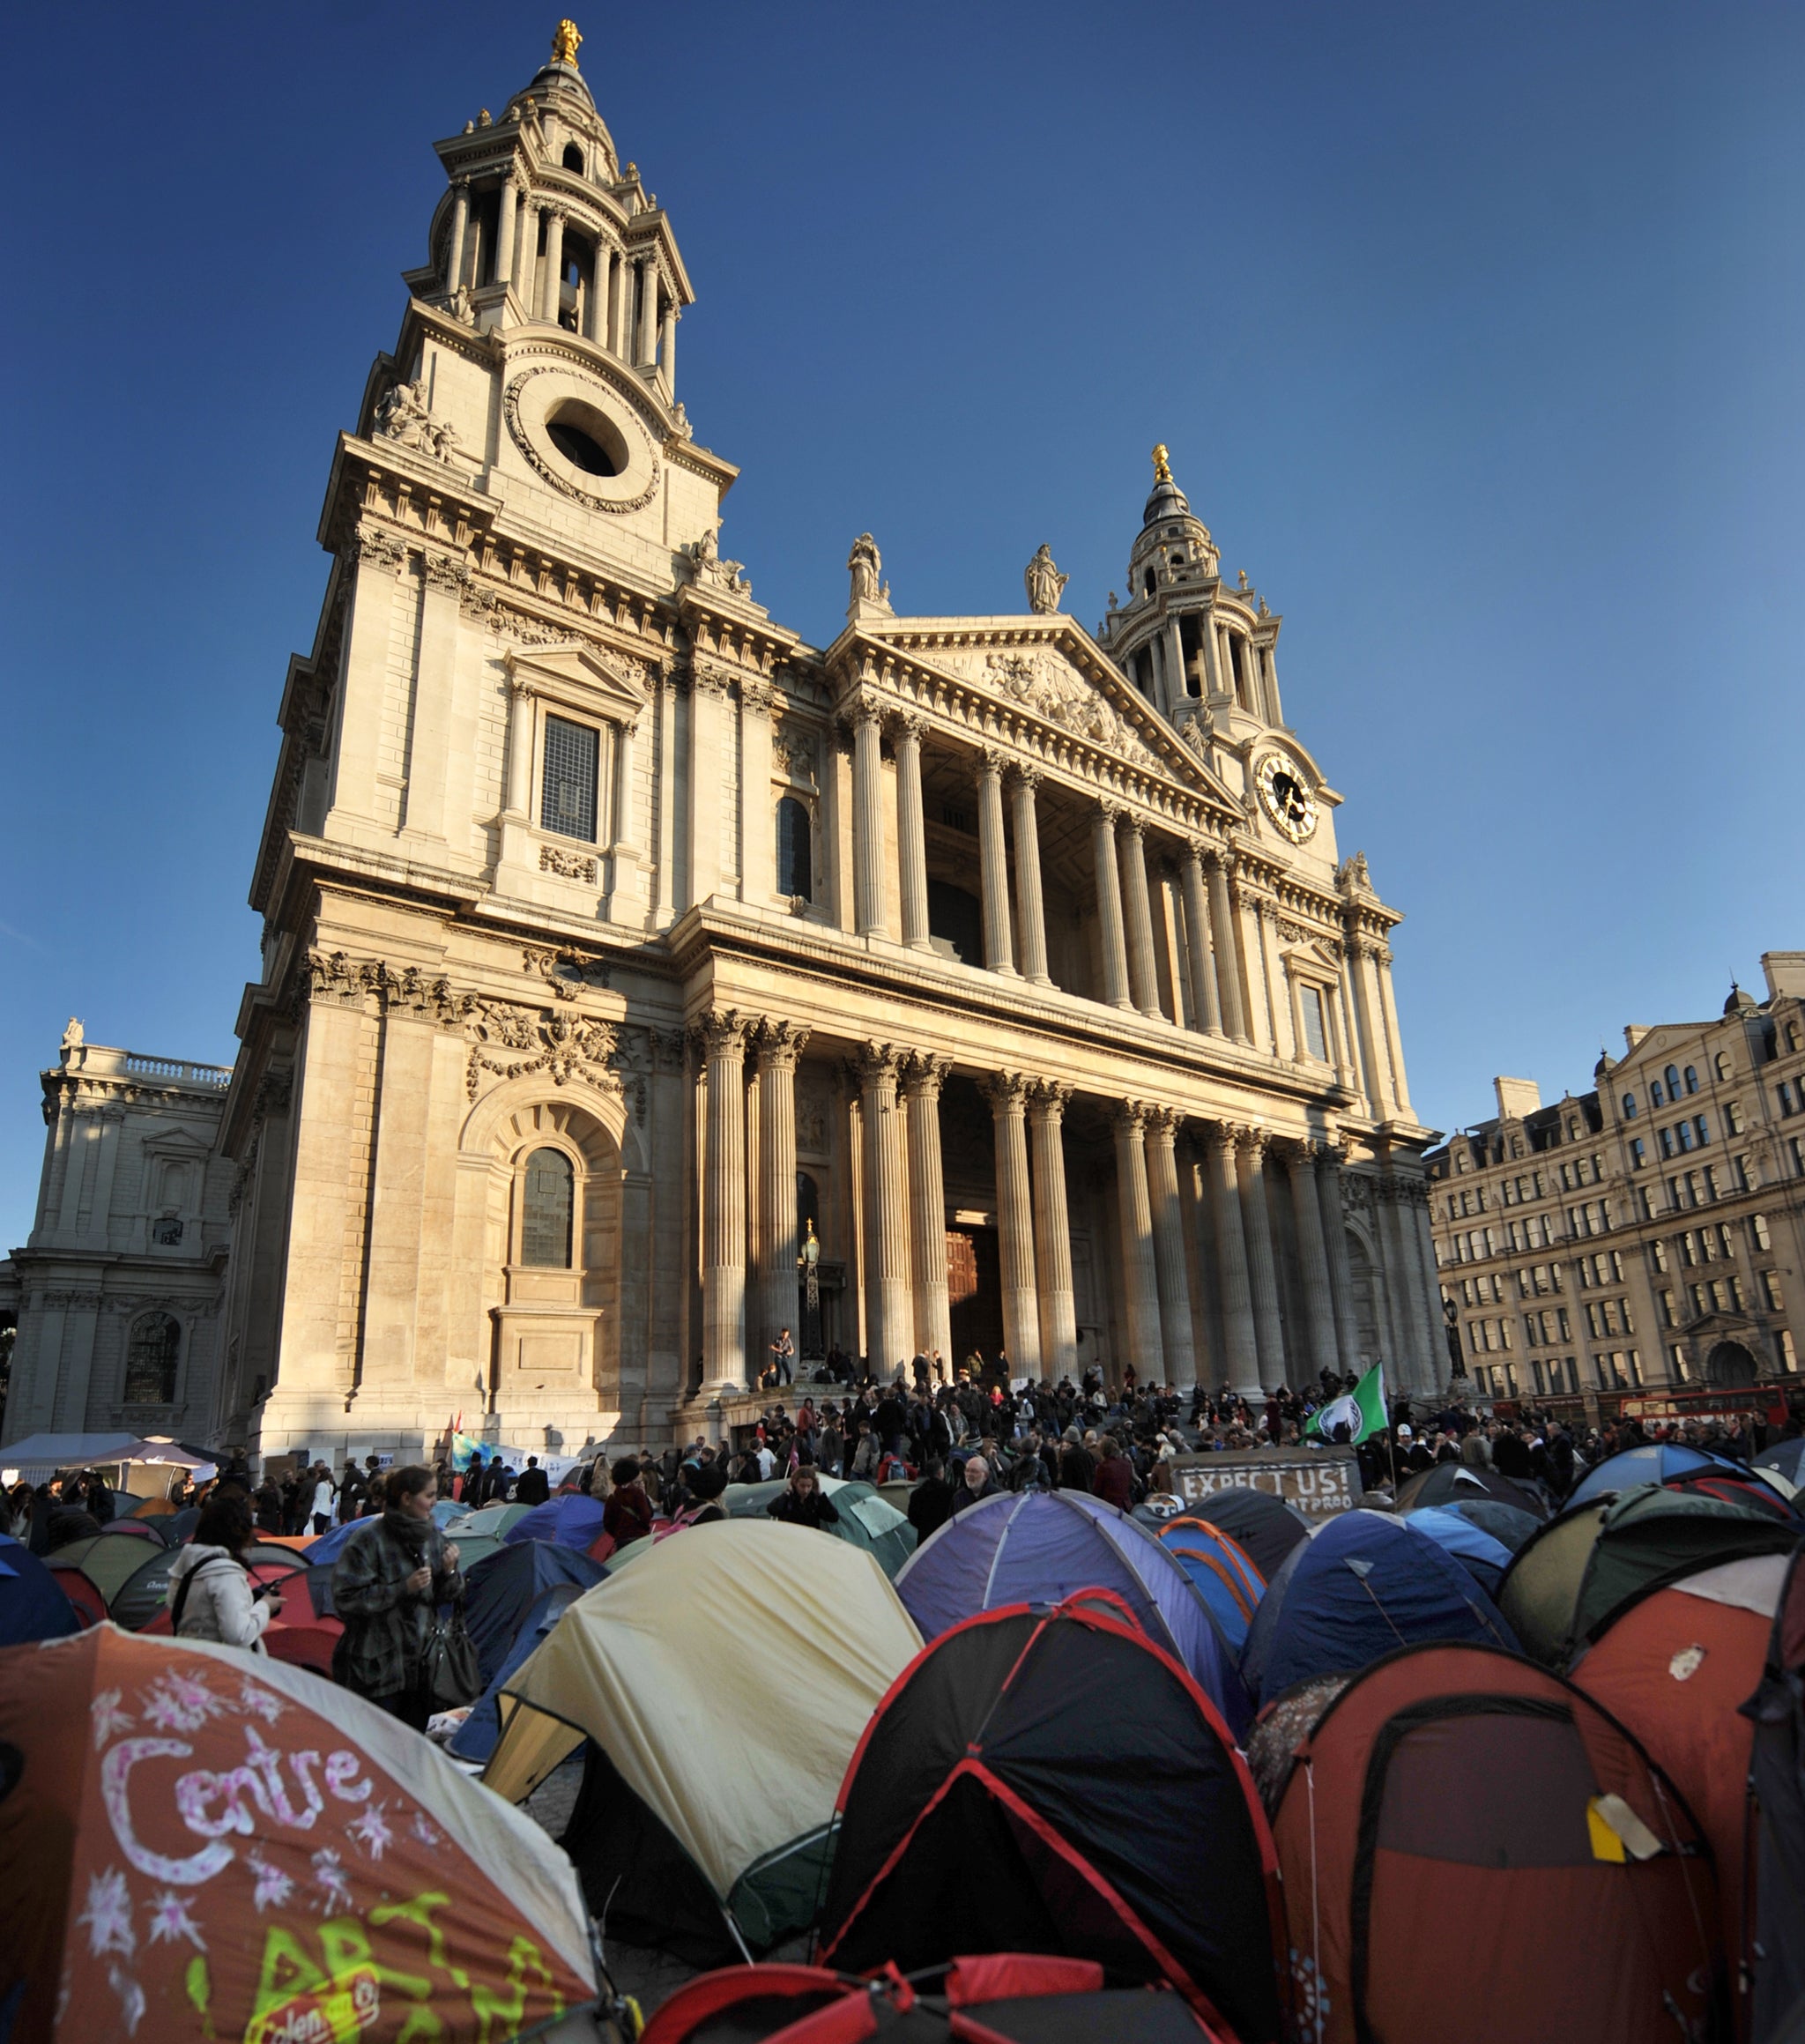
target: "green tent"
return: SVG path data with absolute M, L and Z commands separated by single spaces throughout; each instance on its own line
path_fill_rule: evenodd
M 501 1536 L 533 1507 L 528 1505 L 515 1503 L 494 1503 L 472 1512 L 457 1520 L 458 1543 L 462 1546 L 464 1535 Z
M 892 1581 L 915 1548 L 917 1534 L 904 1514 L 866 1482 L 818 1475 L 816 1479 L 840 1514 L 839 1526 L 825 1529 L 872 1554 Z M 753 1483 L 729 1483 L 721 1500 L 731 1519 L 766 1518 L 769 1504 L 787 1488 L 787 1479 Z
M 1528 1655 L 1552 1668 L 1564 1669 L 1577 1649 L 1597 1636 L 1613 1617 L 1644 1594 L 1699 1567 L 1752 1556 L 1790 1551 L 1800 1530 L 1753 1506 L 1650 1483 L 1623 1491 L 1609 1502 L 1581 1505 L 1543 1526 L 1515 1557 L 1497 1592 L 1497 1605 Z

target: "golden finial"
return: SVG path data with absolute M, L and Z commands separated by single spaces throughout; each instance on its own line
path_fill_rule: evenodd
M 1156 484 L 1170 483 L 1173 480 L 1169 463 L 1169 451 L 1165 443 L 1156 444 L 1151 452 Z
M 554 32 L 552 45 L 552 61 L 576 66 L 578 48 L 583 38 L 574 21 L 567 18 L 560 20 Z

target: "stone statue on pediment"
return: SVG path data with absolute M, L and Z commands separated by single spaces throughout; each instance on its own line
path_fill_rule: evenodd
M 892 615 L 888 583 L 880 582 L 881 557 L 872 534 L 865 532 L 855 540 L 847 563 L 851 577 L 851 598 L 848 613 L 850 621 L 866 612 Z
M 1054 614 L 1058 611 L 1060 596 L 1070 577 L 1058 572 L 1046 544 L 1043 542 L 1024 571 L 1024 578 L 1031 610 L 1037 614 Z
M 435 419 L 427 402 L 420 378 L 393 386 L 378 403 L 375 416 L 375 433 L 405 447 L 416 449 L 438 460 L 448 460 L 456 450 L 459 435 L 450 423 Z
M 71 1015 L 61 1040 L 62 1062 L 66 1066 L 73 1062 L 79 1063 L 85 1043 L 84 1027 L 80 1020 Z

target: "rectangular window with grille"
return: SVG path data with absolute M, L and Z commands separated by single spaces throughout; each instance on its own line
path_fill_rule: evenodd
M 594 728 L 554 717 L 547 717 L 545 733 L 541 827 L 547 831 L 588 843 L 596 842 L 599 732 Z
M 1300 1003 L 1305 1043 L 1310 1056 L 1319 1062 L 1329 1062 L 1329 1055 L 1321 991 L 1313 986 L 1304 985 L 1300 988 Z

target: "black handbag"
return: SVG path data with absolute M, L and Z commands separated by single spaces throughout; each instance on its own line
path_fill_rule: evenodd
M 449 1618 L 436 1617 L 427 1641 L 421 1666 L 421 1687 L 430 1712 L 436 1713 L 457 1708 L 474 1702 L 483 1691 L 478 1654 L 464 1621 L 463 1598 L 454 1601 Z

